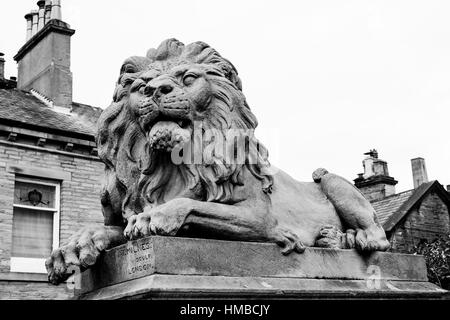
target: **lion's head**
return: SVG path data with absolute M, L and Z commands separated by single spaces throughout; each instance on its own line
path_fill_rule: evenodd
M 237 151 L 234 141 L 227 141 L 227 133 L 231 130 L 253 131 L 257 125 L 257 120 L 246 103 L 238 73 L 232 64 L 204 42 L 196 42 L 186 46 L 174 39 L 165 40 L 157 49 L 149 50 L 146 57 L 131 57 L 123 63 L 111 106 L 104 111 L 99 120 L 99 129 L 97 139 L 100 157 L 106 164 L 106 188 L 119 190 L 122 209 L 125 216 L 140 212 L 145 205 L 156 205 L 181 195 L 207 201 L 232 202 L 234 186 L 244 184 L 240 173 L 244 166 L 262 182 L 262 190 L 269 193 L 273 180 L 268 172 L 267 150 L 250 134 L 245 137 L 245 160 L 241 163 L 231 162 L 214 148 L 205 153 L 209 145 L 224 141 L 226 150 L 232 149 L 233 156 Z M 174 163 L 172 155 L 188 143 L 194 144 L 193 153 L 202 152 L 201 162 L 189 161 Z M 213 132 L 196 145 L 195 127 L 200 125 L 202 132 Z M 257 152 L 251 160 L 248 150 L 256 142 Z

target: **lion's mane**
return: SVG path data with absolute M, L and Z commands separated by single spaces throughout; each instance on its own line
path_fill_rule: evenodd
M 175 165 L 170 160 L 170 156 L 155 152 L 150 147 L 145 134 L 139 124 L 138 120 L 129 103 L 129 87 L 141 72 L 153 68 L 165 68 L 182 63 L 192 63 L 206 65 L 206 74 L 212 86 L 213 98 L 207 111 L 209 115 L 202 120 L 202 127 L 206 130 L 214 130 L 215 134 L 220 134 L 226 142 L 226 132 L 230 129 L 254 130 L 257 126 L 257 121 L 246 102 L 238 74 L 233 65 L 210 46 L 202 42 L 196 42 L 186 46 L 175 39 L 167 39 L 156 49 L 150 49 L 145 57 L 131 57 L 123 64 L 114 94 L 112 103 L 101 115 L 98 122 L 97 144 L 100 158 L 106 165 L 104 191 L 102 195 L 103 206 L 109 206 L 122 211 L 124 218 L 142 211 L 144 206 L 162 204 L 167 187 L 174 187 L 192 189 L 200 187 L 203 191 L 202 200 L 229 203 L 233 198 L 233 193 L 235 185 L 243 185 L 242 170 L 244 166 L 258 179 L 262 182 L 262 191 L 269 193 L 274 182 L 268 171 L 269 166 L 267 150 L 252 136 L 253 141 L 247 141 L 246 149 L 251 142 L 258 145 L 256 159 L 249 159 L 246 151 L 245 164 L 230 163 L 223 157 L 213 152 L 208 157 L 203 164 L 185 164 Z M 169 185 L 174 173 L 179 174 L 183 183 L 179 186 Z M 111 189 L 118 195 L 117 199 L 110 199 Z

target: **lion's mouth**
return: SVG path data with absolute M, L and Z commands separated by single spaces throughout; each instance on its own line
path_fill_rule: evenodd
M 145 131 L 159 121 L 173 121 L 177 123 L 182 127 L 188 126 L 190 121 L 190 115 L 191 111 L 189 106 L 189 102 L 185 99 L 176 101 L 173 101 L 166 99 L 163 101 L 158 103 L 150 98 L 142 101 L 138 111 L 140 120 L 142 125 Z
M 191 135 L 191 129 L 189 124 L 190 122 L 186 120 L 171 121 L 169 120 L 160 120 L 153 124 L 151 129 L 148 133 L 148 139 L 150 146 L 153 150 L 157 150 L 165 152 L 171 152 L 174 148 L 178 146 L 182 146 L 186 143 L 190 141 Z
M 187 99 L 180 99 L 174 100 L 167 98 L 158 103 L 152 99 L 147 99 L 143 100 L 139 109 L 140 119 L 141 126 L 147 134 L 148 140 L 152 149 L 167 152 L 172 151 L 174 147 L 190 140 L 192 123 L 190 116 L 190 107 Z

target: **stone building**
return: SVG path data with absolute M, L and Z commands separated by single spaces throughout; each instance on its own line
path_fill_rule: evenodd
M 411 159 L 414 189 L 398 193 L 395 190 L 396 180 L 388 174 L 387 162 L 379 159 L 376 149 L 366 153 L 368 157 L 363 161 L 364 173 L 359 174 L 358 178 L 354 180 L 355 184 L 371 202 L 377 213 L 379 221 L 385 230 L 392 246 L 392 251 L 409 252 L 420 243 L 426 241 L 430 242 L 440 237 L 450 233 L 450 195 L 438 181 L 428 181 L 428 177 L 424 158 Z
M 70 70 L 70 47 L 71 37 L 75 32 L 69 25 L 61 20 L 60 0 L 38 1 L 38 10 L 27 14 L 27 40 L 14 58 L 18 64 L 18 78 L 4 79 L 5 58 L 0 54 L 0 299 L 45 299 L 66 298 L 72 295 L 69 286 L 54 287 L 48 284 L 44 262 L 46 257 L 75 231 L 85 224 L 103 221 L 99 200 L 100 184 L 104 168 L 98 157 L 94 135 L 97 119 L 102 109 L 72 101 L 72 74 Z

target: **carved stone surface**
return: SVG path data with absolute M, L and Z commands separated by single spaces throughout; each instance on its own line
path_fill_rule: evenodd
M 313 174 L 313 182 L 300 182 L 269 164 L 267 149 L 253 136 L 257 121 L 246 101 L 237 71 L 233 65 L 207 44 L 200 42 L 185 45 L 174 39 L 165 40 L 157 49 L 150 49 L 145 57 L 131 57 L 123 63 L 111 105 L 103 112 L 99 120 L 97 142 L 99 156 L 106 165 L 105 181 L 101 199 L 105 221 L 104 229 L 90 227 L 77 233 L 62 247 L 54 251 L 46 263 L 51 283 L 59 283 L 65 279 L 67 268 L 71 265 L 93 266 L 102 251 L 128 240 L 151 235 L 211 238 L 241 241 L 272 242 L 282 247 L 282 254 L 301 253 L 308 247 L 356 248 L 360 252 L 384 251 L 390 247 L 384 232 L 378 221 L 373 207 L 350 182 L 324 169 L 318 169 Z
M 229 277 L 213 276 L 165 275 L 155 274 L 97 290 L 78 297 L 83 300 L 118 299 L 166 299 L 170 298 L 181 299 L 223 299 L 227 298 L 274 299 L 367 299 L 450 299 L 448 293 L 427 282 L 401 281 L 381 281 L 379 290 L 372 290 L 368 289 L 366 280 L 341 280 L 319 279 L 284 278 L 250 277 Z
M 323 296 L 350 296 L 354 295 L 386 297 L 400 294 L 404 296 L 415 295 L 443 297 L 446 292 L 427 282 L 427 273 L 423 256 L 377 252 L 361 256 L 354 250 L 339 250 L 316 248 L 307 248 L 302 255 L 281 256 L 275 244 L 265 243 L 242 242 L 164 237 L 150 237 L 130 242 L 106 252 L 100 259 L 97 265 L 81 274 L 81 299 L 111 299 L 141 297 L 146 296 L 150 298 L 169 296 L 182 297 L 197 297 L 214 295 L 225 296 L 233 294 L 263 296 L 269 298 L 288 296 L 300 298 Z

